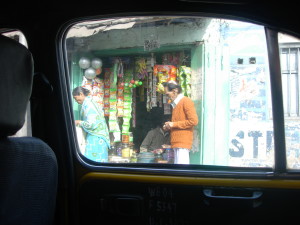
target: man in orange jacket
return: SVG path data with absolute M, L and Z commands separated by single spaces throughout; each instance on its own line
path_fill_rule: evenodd
M 172 108 L 172 120 L 165 123 L 164 128 L 171 131 L 171 146 L 174 151 L 174 164 L 189 164 L 190 160 L 189 155 L 190 149 L 192 148 L 193 138 L 193 129 L 198 123 L 198 118 L 194 104 L 192 100 L 182 94 L 182 90 L 181 86 L 174 81 L 171 81 L 163 83 L 165 93 L 168 97 L 171 102 Z

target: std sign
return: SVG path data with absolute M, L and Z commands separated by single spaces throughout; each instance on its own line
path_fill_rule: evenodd
M 229 166 L 255 167 L 272 167 L 274 162 L 274 156 L 273 133 L 273 126 L 272 122 L 252 121 L 241 121 L 237 122 L 232 122 L 230 129 L 230 145 L 228 153 L 229 155 Z

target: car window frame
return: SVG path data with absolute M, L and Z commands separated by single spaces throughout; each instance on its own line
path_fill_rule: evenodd
M 280 30 L 275 29 L 256 21 L 248 21 L 247 19 L 237 18 L 230 16 L 216 14 L 212 15 L 194 13 L 193 16 L 201 16 L 216 17 L 224 19 L 231 19 L 243 22 L 248 22 L 264 26 L 269 60 L 271 99 L 273 112 L 274 140 L 274 168 L 253 168 L 221 166 L 195 165 L 168 165 L 167 169 L 164 165 L 135 165 L 128 163 L 124 164 L 122 163 L 118 164 L 112 163 L 99 164 L 87 159 L 83 160 L 79 154 L 75 128 L 72 121 L 74 120 L 72 110 L 72 96 L 68 93 L 71 93 L 69 82 L 69 71 L 66 62 L 66 54 L 62 52 L 67 50 L 64 41 L 68 28 L 74 24 L 82 20 L 91 20 L 96 19 L 98 20 L 117 17 L 140 16 L 161 16 L 161 14 L 145 13 L 119 13 L 111 15 L 76 19 L 66 22 L 61 28 L 57 37 L 57 51 L 59 66 L 61 86 L 61 93 L 64 99 L 63 104 L 66 112 L 71 113 L 68 115 L 64 115 L 68 129 L 70 140 L 71 149 L 76 149 L 75 153 L 76 158 L 83 167 L 89 170 L 95 171 L 124 172 L 140 172 L 149 174 L 159 174 L 211 176 L 218 177 L 229 176 L 267 178 L 272 177 L 285 176 L 289 173 L 294 174 L 298 172 L 297 170 L 288 170 L 286 166 L 286 150 L 284 134 L 284 121 L 283 104 L 281 84 L 281 73 L 279 63 L 280 59 L 277 34 Z M 185 15 L 185 13 L 175 13 L 175 15 Z

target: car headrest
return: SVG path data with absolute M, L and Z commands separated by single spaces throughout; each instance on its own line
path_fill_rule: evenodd
M 33 72 L 33 60 L 32 55 L 26 47 L 14 40 L 0 34 L 0 96 L 1 100 L 0 113 L 0 137 L 13 135 L 20 129 L 21 129 L 25 121 L 26 110 L 32 90 Z

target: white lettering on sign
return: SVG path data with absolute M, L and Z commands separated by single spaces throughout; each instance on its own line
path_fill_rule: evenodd
M 228 153 L 229 155 L 229 165 L 232 166 L 261 167 L 272 167 L 274 163 L 274 152 L 273 129 L 272 124 L 264 122 L 256 123 L 247 121 L 249 122 L 237 123 L 232 124 L 231 131 L 230 145 Z
M 250 143 L 250 146 L 252 150 L 252 158 L 258 158 L 259 148 L 259 142 L 263 142 L 264 148 L 259 150 L 267 151 L 267 150 L 272 148 L 272 143 L 273 131 L 266 131 L 265 136 L 261 131 L 258 130 L 254 131 L 248 131 L 247 134 L 249 138 L 250 136 L 250 141 L 248 139 L 248 144 Z M 231 142 L 234 147 L 229 149 L 229 153 L 231 157 L 243 157 L 245 153 L 245 147 L 242 140 L 246 139 L 244 131 L 239 131 L 236 136 Z

